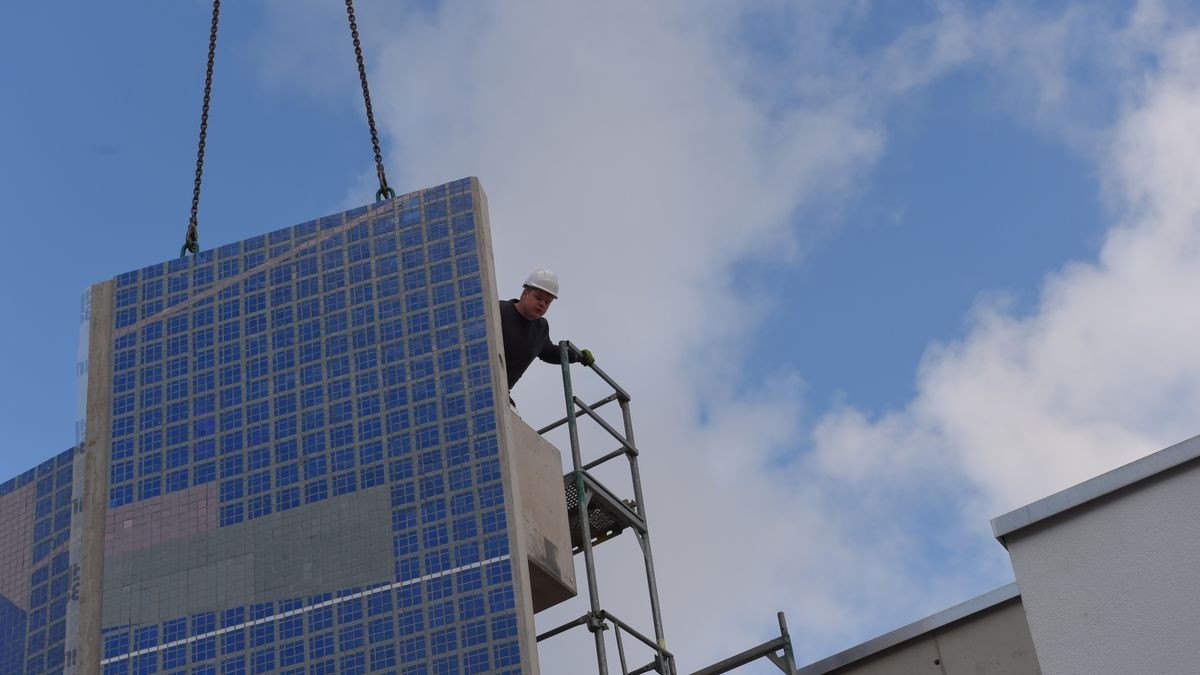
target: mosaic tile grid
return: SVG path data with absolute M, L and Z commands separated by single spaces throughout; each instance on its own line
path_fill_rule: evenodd
M 73 591 L 68 559 L 73 493 L 72 475 L 75 452 L 73 448 L 0 485 L 0 638 L 0 673 L 43 673 L 60 671 L 63 667 L 66 636 L 66 607 Z
M 519 672 L 520 654 L 486 326 L 481 264 L 470 180 L 462 180 L 129 273 L 114 279 L 111 458 L 106 544 L 103 652 L 104 673 L 378 672 L 429 673 Z

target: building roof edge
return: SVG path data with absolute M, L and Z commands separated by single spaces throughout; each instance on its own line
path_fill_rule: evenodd
M 1122 466 L 992 519 L 991 523 L 994 535 L 1003 545 L 1005 537 L 1033 524 L 1058 515 L 1104 496 L 1200 458 L 1200 436 L 1195 436 L 1184 441 Z
M 797 670 L 797 675 L 821 675 L 879 653 L 913 639 L 1009 601 L 1020 596 L 1017 584 L 1013 582 L 983 594 L 850 648 Z

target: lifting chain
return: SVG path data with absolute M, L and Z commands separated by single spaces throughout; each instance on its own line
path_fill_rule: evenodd
M 218 28 L 220 0 L 214 0 L 213 5 L 202 110 L 192 202 L 186 237 L 180 254 L 182 258 L 189 252 L 195 254 L 199 252 L 198 233 L 198 209 L 202 178 L 207 129 Z
M 184 244 L 181 250 L 181 258 L 189 252 L 195 254 L 199 252 L 198 233 L 198 209 L 203 169 L 218 29 L 220 0 L 214 0 L 213 5 L 203 100 L 191 210 Z M 353 4 L 353 0 L 345 0 L 346 7 L 366 111 L 380 188 L 376 194 L 376 201 L 395 197 L 395 191 L 388 186 L 370 96 L 366 72 Z
M 353 4 L 353 0 L 345 0 L 346 7 L 361 84 L 376 166 L 380 188 L 376 194 L 376 201 L 395 197 L 395 191 L 388 186 L 371 103 L 367 78 Z

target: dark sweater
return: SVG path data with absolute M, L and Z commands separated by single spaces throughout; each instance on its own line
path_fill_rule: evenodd
M 561 354 L 559 346 L 549 338 L 549 323 L 544 317 L 533 320 L 525 319 L 515 308 L 516 299 L 499 302 L 508 385 L 511 390 L 535 358 L 554 364 L 561 364 Z M 573 353 L 570 358 L 571 363 L 579 359 Z

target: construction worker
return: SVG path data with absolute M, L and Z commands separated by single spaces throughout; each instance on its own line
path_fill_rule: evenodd
M 559 346 L 549 337 L 549 325 L 544 316 L 553 301 L 558 297 L 559 283 L 556 275 L 551 270 L 537 269 L 530 274 L 524 283 L 520 297 L 499 302 L 508 384 L 511 391 L 535 357 L 552 364 L 561 364 L 561 352 Z M 570 363 L 580 362 L 589 367 L 596 361 L 591 352 L 585 349 L 578 355 L 574 353 L 569 354 Z

